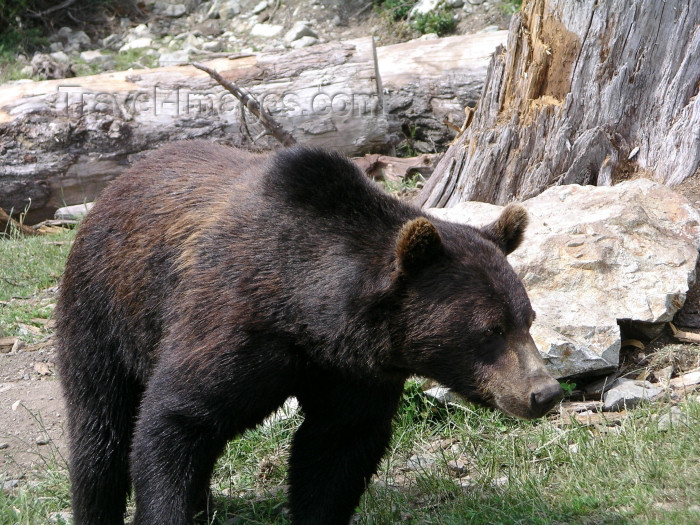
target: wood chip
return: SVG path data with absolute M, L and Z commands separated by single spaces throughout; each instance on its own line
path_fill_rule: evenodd
M 672 323 L 668 323 L 671 329 L 673 337 L 679 340 L 684 342 L 695 343 L 700 343 L 700 334 L 695 333 L 681 330 L 677 329 Z
M 586 426 L 611 426 L 620 424 L 621 421 L 627 417 L 626 413 L 620 412 L 608 412 L 604 413 L 598 412 L 585 412 L 574 415 L 574 419 L 579 423 Z
M 0 353 L 7 353 L 11 351 L 16 342 L 17 338 L 13 337 L 2 337 L 0 340 Z
M 626 339 L 621 342 L 621 347 L 631 346 L 637 348 L 641 350 L 645 350 L 645 344 L 640 341 L 636 339 Z
M 691 389 L 700 384 L 700 369 L 696 369 L 692 371 L 670 380 L 669 385 L 675 390 L 687 390 Z
M 33 368 L 38 375 L 43 376 L 50 376 L 52 373 L 51 366 L 50 368 L 49 363 L 40 362 L 36 362 L 38 363 L 35 363 Z
M 574 402 L 568 401 L 561 403 L 561 408 L 569 414 L 584 412 L 589 411 L 594 412 L 601 411 L 603 402 L 599 401 L 592 401 Z

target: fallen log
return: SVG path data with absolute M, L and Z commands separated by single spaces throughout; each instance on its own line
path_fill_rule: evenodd
M 203 72 L 188 65 L 144 70 L 125 71 L 71 79 L 16 83 L 0 86 L 0 205 L 7 210 L 30 209 L 25 219 L 28 225 L 50 217 L 58 207 L 95 200 L 101 189 L 139 156 L 165 142 L 200 137 L 231 144 L 263 149 L 276 146 L 257 120 L 244 112 L 238 101 Z M 419 40 L 375 50 L 372 38 L 324 44 L 282 53 L 270 52 L 212 60 L 203 64 L 252 94 L 278 123 L 290 132 L 300 144 L 327 147 L 353 155 L 369 153 L 391 153 L 400 140 L 399 126 L 419 128 L 418 142 L 431 146 L 452 138 L 455 133 L 441 122 L 445 116 L 458 125 L 463 119 L 463 107 L 475 101 L 484 80 L 489 58 L 505 31 L 430 41 Z M 387 70 L 384 83 L 379 70 Z
M 245 146 L 269 149 L 275 142 L 267 136 L 252 145 L 248 134 L 260 135 L 264 128 L 245 114 L 239 101 L 204 73 L 190 66 L 110 73 L 74 79 L 14 84 L 0 87 L 0 150 L 3 160 L 0 170 L 0 206 L 17 210 L 29 207 L 27 221 L 31 223 L 50 217 L 60 206 L 94 200 L 107 182 L 117 176 L 138 154 L 155 148 L 165 142 L 195 138 L 205 138 Z M 305 144 L 317 146 L 333 146 L 348 153 L 381 152 L 393 130 L 389 119 L 381 110 L 381 94 L 377 89 L 373 39 L 366 38 L 350 42 L 332 43 L 285 53 L 272 53 L 213 60 L 204 64 L 250 91 L 273 117 Z
M 668 324 L 671 330 L 673 337 L 683 342 L 700 344 L 700 334 L 697 333 L 680 330 L 675 327 L 674 324 L 669 322 Z
M 363 157 L 353 159 L 367 176 L 376 181 L 386 181 L 400 183 L 418 175 L 425 179 L 429 178 L 434 166 L 433 165 L 438 156 L 431 154 L 425 154 L 415 157 L 395 157 L 376 154 L 369 154 Z
M 383 88 L 386 92 L 384 103 L 386 112 L 394 117 L 400 122 L 410 149 L 418 153 L 433 153 L 440 151 L 452 141 L 455 135 L 454 127 L 461 127 L 465 119 L 465 107 L 474 106 L 480 97 L 491 56 L 497 47 L 506 43 L 508 31 L 497 31 L 470 35 L 463 35 L 427 40 L 416 40 L 377 48 L 377 59 Z

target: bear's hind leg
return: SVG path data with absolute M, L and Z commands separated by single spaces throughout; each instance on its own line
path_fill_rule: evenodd
M 381 383 L 377 381 L 344 379 L 321 374 L 304 382 L 309 386 L 297 394 L 306 418 L 293 438 L 289 472 L 291 516 L 293 525 L 347 525 L 368 481 L 375 472 L 390 440 L 392 422 L 403 387 L 403 379 Z
M 67 403 L 67 420 L 70 439 L 69 452 L 69 465 L 71 485 L 73 518 L 75 525 L 123 525 L 127 499 L 130 489 L 129 466 L 129 450 L 141 389 L 140 385 L 122 378 L 106 378 L 93 371 L 86 371 L 78 365 L 79 359 L 72 363 L 64 357 L 59 370 Z

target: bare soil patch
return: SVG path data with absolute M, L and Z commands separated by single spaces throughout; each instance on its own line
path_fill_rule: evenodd
M 55 351 L 52 339 L 45 343 L 25 347 L 16 352 L 0 355 L 0 448 L 0 477 L 6 481 L 33 477 L 46 468 L 46 464 L 64 463 L 66 455 L 66 439 L 64 427 L 65 409 L 59 384 L 55 375 Z

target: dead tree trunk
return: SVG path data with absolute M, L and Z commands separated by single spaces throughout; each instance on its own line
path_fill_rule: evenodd
M 700 161 L 700 0 L 677 2 L 653 0 L 628 1 L 566 0 L 528 0 L 512 21 L 506 50 L 497 51 L 489 67 L 486 83 L 471 125 L 450 147 L 416 201 L 424 207 L 450 207 L 461 201 L 472 200 L 502 204 L 536 195 L 551 185 L 572 183 L 606 185 L 639 172 L 666 184 L 676 184 L 697 171 Z

